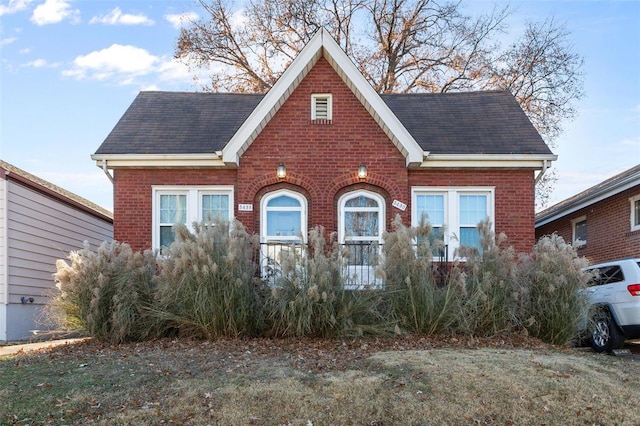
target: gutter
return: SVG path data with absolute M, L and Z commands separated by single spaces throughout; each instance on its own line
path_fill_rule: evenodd
M 534 183 L 537 184 L 541 179 L 548 168 L 549 166 L 549 160 L 545 159 L 543 161 L 543 166 L 541 170 L 536 177 Z
M 113 177 L 108 171 L 107 165 L 107 161 L 108 160 L 104 159 L 102 161 L 102 169 L 112 184 L 114 183 Z

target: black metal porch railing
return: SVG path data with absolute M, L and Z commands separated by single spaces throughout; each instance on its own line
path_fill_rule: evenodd
M 339 252 L 341 267 L 341 273 L 347 289 L 362 289 L 379 287 L 383 286 L 383 280 L 376 271 L 382 261 L 383 251 L 383 244 L 364 242 L 347 242 L 339 245 Z M 275 283 L 283 268 L 283 260 L 288 259 L 296 262 L 304 256 L 311 252 L 313 248 L 305 243 L 297 242 L 273 242 L 260 243 L 260 247 L 256 254 L 255 262 L 260 265 L 260 276 L 270 284 Z M 447 245 L 441 248 L 431 249 L 436 277 L 439 285 L 444 285 L 447 279 L 449 263 Z M 419 255 L 418 246 L 414 252 Z

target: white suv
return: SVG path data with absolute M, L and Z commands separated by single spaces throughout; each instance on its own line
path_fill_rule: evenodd
M 608 352 L 622 347 L 625 340 L 640 338 L 640 259 L 622 259 L 590 266 L 585 270 L 593 272 L 598 272 L 591 282 L 591 286 L 585 289 L 591 309 L 591 319 L 589 333 L 592 347 L 597 352 Z

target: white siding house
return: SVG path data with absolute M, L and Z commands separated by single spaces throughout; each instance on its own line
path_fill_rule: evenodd
M 55 285 L 53 275 L 56 270 L 55 264 L 57 259 L 65 259 L 71 251 L 82 249 L 85 240 L 89 242 L 90 246 L 96 248 L 104 241 L 111 241 L 113 237 L 113 218 L 110 212 L 80 197 L 0 160 L 0 341 L 22 340 L 30 337 L 33 330 L 42 329 L 42 309 Z

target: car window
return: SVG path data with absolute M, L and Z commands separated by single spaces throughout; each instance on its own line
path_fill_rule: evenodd
M 624 281 L 624 275 L 622 270 L 619 265 L 612 265 L 608 266 L 604 266 L 596 269 L 589 270 L 599 272 L 594 279 L 590 281 L 590 285 L 602 285 L 614 283 Z

